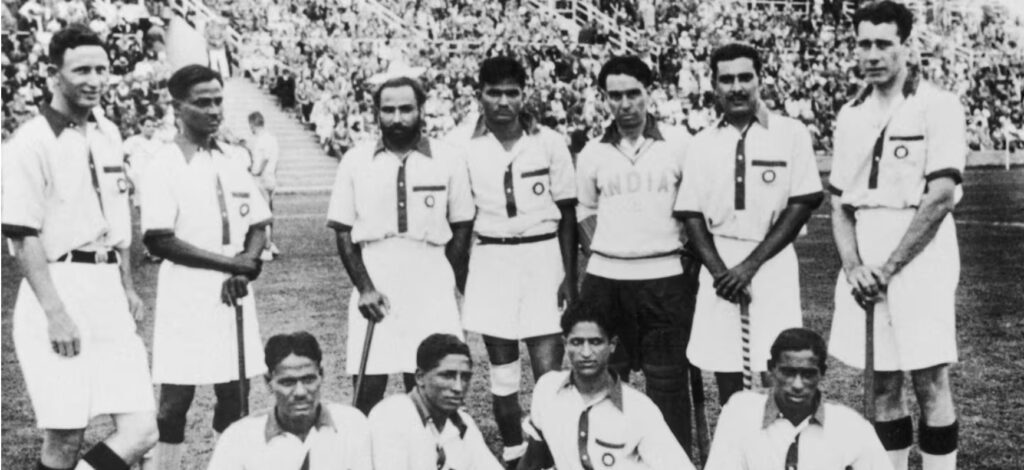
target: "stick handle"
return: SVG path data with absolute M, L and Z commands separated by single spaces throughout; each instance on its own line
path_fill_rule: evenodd
M 376 323 L 375 321 L 369 320 L 367 326 L 360 361 L 358 373 L 355 379 L 353 398 L 353 404 L 357 403 L 361 391 L 369 353 Z
M 235 310 L 238 362 L 238 386 L 240 397 L 240 409 L 242 417 L 247 416 L 249 412 L 248 393 L 248 383 L 246 371 L 246 354 L 244 338 L 244 313 L 242 305 L 237 304 L 234 306 Z
M 749 301 L 747 297 L 743 296 L 740 301 L 741 342 L 742 343 L 743 379 L 744 389 L 749 390 L 753 388 L 753 376 L 751 364 L 750 339 L 750 324 Z
M 874 377 L 875 368 L 874 359 L 874 321 L 875 303 L 870 303 L 865 308 L 865 365 L 863 375 L 864 383 L 863 406 L 865 417 L 871 422 L 875 422 Z

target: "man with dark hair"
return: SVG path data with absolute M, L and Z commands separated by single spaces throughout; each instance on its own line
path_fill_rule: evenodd
M 865 314 L 862 307 L 874 303 L 875 416 L 870 417 L 897 470 L 905 469 L 915 429 L 904 396 L 905 371 L 909 371 L 921 414 L 918 437 L 924 470 L 956 468 L 958 426 L 949 376 L 950 364 L 957 361 L 955 297 L 960 268 L 953 210 L 962 195 L 961 181 L 967 152 L 965 114 L 957 96 L 919 78 L 908 65 L 912 14 L 905 6 L 885 0 L 859 9 L 855 16 L 857 61 L 868 86 L 841 110 L 837 118 L 833 164 L 828 184 L 832 197 L 832 228 L 843 269 L 837 283 L 830 350 L 838 360 L 855 367 L 864 367 Z
M 97 109 L 108 81 L 109 59 L 100 39 L 84 26 L 72 26 L 54 34 L 50 44 L 53 97 L 40 110 L 40 114 L 24 123 L 3 146 L 2 231 L 24 276 L 13 315 L 13 342 L 39 428 L 45 430 L 38 469 L 72 469 L 121 470 L 137 462 L 156 442 L 155 410 L 146 353 L 135 322 L 142 319 L 146 308 L 134 289 L 130 267 L 131 219 L 119 129 Z M 85 429 L 94 415 L 110 414 L 116 430 L 78 459 Z
M 360 144 L 345 154 L 339 166 L 327 213 L 327 225 L 336 232 L 337 247 L 346 270 L 355 287 L 349 303 L 346 371 L 354 376 L 358 370 L 368 321 L 377 322 L 371 343 L 362 390 L 355 400 L 356 407 L 366 413 L 383 398 L 389 374 L 403 373 L 407 392 L 415 385 L 416 346 L 432 333 L 462 334 L 454 288 L 464 286 L 469 243 L 475 211 L 464 158 L 458 150 L 422 135 L 423 87 L 414 79 L 402 76 L 385 81 L 373 94 L 381 130 L 381 140 Z
M 280 148 L 276 137 L 266 129 L 264 116 L 259 111 L 253 111 L 248 117 L 249 126 L 254 139 L 247 145 L 252 156 L 252 163 L 250 171 L 257 180 L 261 194 L 267 202 L 269 207 L 273 210 L 272 200 L 277 183 L 277 171 Z M 261 256 L 263 261 L 272 260 L 280 254 L 278 247 L 274 244 L 272 239 L 273 223 L 267 226 L 267 244 Z
M 737 42 L 720 47 L 710 55 L 715 95 L 723 113 L 719 121 L 693 138 L 684 173 L 686 178 L 675 205 L 676 216 L 683 222 L 692 245 L 705 267 L 700 274 L 701 289 L 697 296 L 691 339 L 687 352 L 690 362 L 702 369 L 715 371 L 720 403 L 725 404 L 732 394 L 744 387 L 744 368 L 750 366 L 749 374 L 764 370 L 771 342 L 783 329 L 802 325 L 798 265 L 792 243 L 824 197 L 813 151 L 810 131 L 798 120 L 771 113 L 760 98 L 761 60 L 756 48 Z M 749 318 L 741 317 L 742 302 L 748 303 Z
M 824 340 L 814 331 L 802 328 L 791 328 L 781 332 L 770 347 L 771 354 L 767 367 L 772 376 L 772 387 L 768 393 L 748 391 L 737 392 L 723 408 L 719 418 L 706 470 L 772 470 L 776 469 L 857 470 L 891 470 L 891 464 L 870 424 L 855 411 L 843 405 L 827 402 L 819 387 L 825 373 L 827 356 Z
M 474 226 L 477 242 L 472 251 L 463 312 L 463 325 L 468 330 L 482 334 L 490 362 L 490 381 L 495 419 L 504 444 L 503 459 L 512 467 L 525 450 L 520 423 L 522 412 L 519 401 L 521 372 L 519 340 L 526 342 L 534 378 L 562 366 L 563 347 L 558 327 L 561 306 L 575 300 L 577 287 L 577 236 L 575 226 L 576 194 L 572 159 L 562 135 L 538 124 L 534 116 L 524 110 L 526 71 L 514 58 L 496 57 L 481 62 L 479 77 L 479 99 L 483 114 L 476 122 L 468 122 L 453 132 L 449 139 L 466 149 L 471 183 L 478 216 Z
M 143 175 L 141 187 L 142 227 L 144 241 L 151 254 L 164 258 L 159 274 L 153 347 L 153 380 L 161 385 L 158 424 L 161 432 L 156 459 L 161 470 L 180 468 L 188 409 L 194 396 L 196 385 L 213 384 L 217 398 L 212 425 L 218 433 L 241 417 L 239 385 L 238 368 L 235 313 L 236 304 L 243 309 L 246 370 L 252 377 L 264 372 L 260 337 L 251 283 L 262 271 L 259 256 L 265 243 L 265 229 L 272 216 L 243 162 L 229 155 L 239 150 L 214 139 L 223 118 L 223 94 L 220 74 L 204 66 L 188 65 L 173 73 L 168 82 L 180 128 L 173 142 L 164 145 Z
M 245 418 L 232 424 L 218 440 L 209 464 L 208 470 L 245 470 L 316 469 L 372 470 L 370 433 L 365 415 L 351 406 L 321 402 L 321 388 L 323 381 L 322 355 L 319 343 L 313 335 L 303 332 L 275 335 L 268 340 L 264 351 L 267 373 L 265 377 L 270 391 L 275 399 L 275 406 L 266 412 Z
M 501 470 L 501 466 L 490 452 L 472 417 L 460 409 L 466 400 L 472 375 L 472 362 L 468 346 L 456 336 L 448 334 L 431 334 L 420 343 L 416 352 L 416 386 L 408 395 L 392 395 L 379 403 L 369 415 L 372 442 L 374 467 L 378 469 L 399 470 Z
M 681 224 L 672 217 L 672 206 L 681 187 L 688 135 L 681 133 L 665 134 L 649 110 L 652 73 L 648 66 L 636 56 L 612 57 L 602 68 L 597 81 L 615 118 L 600 140 L 590 142 L 578 157 L 577 181 L 580 231 L 592 235 L 592 242 L 583 244 L 591 252 L 580 296 L 600 305 L 613 315 L 622 342 L 611 359 L 611 367 L 623 381 L 628 381 L 630 370 L 643 369 L 646 381 L 646 393 L 662 412 L 669 427 L 685 449 L 690 449 L 692 440 L 686 353 L 696 291 L 695 272 L 698 267 L 691 256 L 683 254 L 684 235 Z
M 694 468 L 657 407 L 648 397 L 628 386 L 609 368 L 610 359 L 619 343 L 615 330 L 618 321 L 606 305 L 585 298 L 569 308 L 563 316 L 561 323 L 571 370 L 550 372 L 539 379 L 533 393 L 530 417 L 523 426 L 529 438 L 527 452 L 518 468 L 528 470 L 555 467 L 560 469 L 629 468 L 686 470 Z

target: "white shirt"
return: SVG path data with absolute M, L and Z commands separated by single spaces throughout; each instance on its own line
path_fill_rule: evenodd
M 795 426 L 781 415 L 773 397 L 759 392 L 743 391 L 732 396 L 720 415 L 705 470 L 787 470 L 787 458 L 799 469 L 828 470 L 891 470 L 891 463 L 872 426 L 856 412 L 846 406 L 824 402 L 823 398 L 814 414 Z M 789 455 L 794 441 L 796 445 L 795 455 Z
M 576 193 L 572 158 L 564 139 L 560 134 L 537 124 L 530 115 L 522 115 L 524 133 L 508 152 L 499 140 L 488 130 L 482 117 L 468 123 L 455 130 L 449 137 L 450 142 L 465 149 L 473 195 L 478 214 L 473 229 L 479 235 L 491 237 L 520 237 L 555 233 L 561 218 L 560 204 L 576 205 Z
M 695 468 L 663 419 L 662 413 L 647 396 L 618 381 L 613 384 L 607 395 L 591 403 L 586 403 L 573 384 L 570 371 L 551 371 L 538 380 L 534 389 L 529 420 L 524 426 L 524 430 L 545 441 L 559 470 L 583 470 L 587 464 L 594 469 L 621 469 L 686 470 Z M 580 449 L 587 449 L 582 455 Z
M 266 161 L 266 165 L 260 174 L 256 175 L 264 187 L 271 190 L 276 188 L 276 174 L 280 149 L 277 140 L 269 131 L 264 130 L 255 135 L 252 147 L 253 155 L 252 172 L 260 171 L 259 170 L 264 161 Z
M 345 405 L 323 403 L 317 420 L 304 440 L 282 429 L 272 410 L 256 415 L 249 416 L 234 423 L 226 429 L 217 442 L 207 470 L 279 470 L 283 469 L 330 470 L 372 470 L 370 434 L 367 421 L 360 411 Z
M 353 242 L 369 242 L 397 236 L 441 246 L 445 245 L 452 237 L 450 224 L 472 222 L 475 212 L 468 174 L 462 154 L 451 147 L 423 137 L 417 147 L 402 158 L 385 149 L 382 142 L 360 144 L 345 154 L 339 165 L 327 213 L 328 226 L 337 230 L 351 230 Z
M 461 410 L 447 420 L 439 432 L 432 420 L 414 401 L 410 395 L 399 394 L 387 397 L 373 408 L 369 416 L 372 441 L 374 468 L 385 470 L 504 470 L 485 444 L 482 435 L 469 414 Z
M 835 141 L 835 152 L 829 184 L 829 191 L 841 198 L 843 204 L 859 208 L 874 207 L 901 209 L 918 207 L 928 182 L 938 177 L 950 177 L 957 183 L 961 183 L 967 155 L 965 113 L 957 97 L 923 80 L 915 88 L 911 82 L 903 101 L 895 104 L 890 116 L 882 115 L 874 104 L 869 90 L 861 97 L 850 102 L 841 110 L 837 118 Z M 955 197 L 959 200 L 963 190 L 958 185 Z M 874 150 L 880 144 L 879 152 Z
M 124 151 L 130 166 L 128 174 L 132 181 L 137 184 L 145 172 L 145 170 L 163 144 L 155 135 L 151 138 L 147 139 L 143 135 L 139 134 L 130 137 L 124 141 Z
M 702 218 L 714 236 L 758 242 L 762 241 L 790 202 L 805 202 L 818 206 L 824 197 L 809 132 L 798 120 L 769 113 L 761 103 L 756 119 L 750 123 L 745 134 L 723 120 L 698 134 L 691 143 L 684 181 L 675 205 L 676 216 Z

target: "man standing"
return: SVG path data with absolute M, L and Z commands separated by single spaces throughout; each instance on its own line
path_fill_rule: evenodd
M 134 290 L 130 269 L 131 219 L 120 135 L 116 126 L 96 110 L 108 81 L 109 61 L 101 39 L 84 27 L 72 26 L 53 35 L 49 48 L 50 70 L 54 86 L 52 100 L 20 128 L 3 147 L 2 234 L 10 239 L 12 251 L 24 275 L 13 315 L 15 348 L 39 428 L 45 430 L 38 469 L 120 469 L 136 463 L 156 442 L 155 410 L 145 350 L 132 317 L 141 321 L 145 306 Z M 85 453 L 81 463 L 78 456 L 87 424 L 95 415 L 111 414 L 116 431 Z
M 616 322 L 607 305 L 585 298 L 568 309 L 560 319 L 571 370 L 550 372 L 539 379 L 533 393 L 530 417 L 523 425 L 529 436 L 529 448 L 518 469 L 535 470 L 543 468 L 576 469 L 639 468 L 655 470 L 685 470 L 694 468 L 683 449 L 667 425 L 658 407 L 646 396 L 628 386 L 609 369 L 609 361 L 619 343 L 616 330 Z
M 124 147 L 126 173 L 133 189 L 132 194 L 132 202 L 136 208 L 140 206 L 139 185 L 142 177 L 145 173 L 147 167 L 162 146 L 161 140 L 155 137 L 157 126 L 157 118 L 150 116 L 143 116 L 140 122 L 141 128 L 140 133 L 125 140 Z M 157 262 L 161 260 L 155 257 L 145 250 L 143 255 L 148 262 Z
M 672 208 L 680 187 L 686 144 L 681 134 L 664 135 L 648 109 L 653 75 L 648 66 L 637 56 L 615 57 L 603 65 L 598 77 L 598 85 L 603 91 L 614 116 L 614 123 L 608 127 L 600 140 L 589 143 L 578 157 L 577 187 L 579 192 L 580 230 L 594 235 L 581 295 L 612 313 L 622 343 L 611 360 L 611 366 L 621 380 L 628 381 L 630 371 L 643 368 L 647 394 L 662 412 L 671 430 L 685 449 L 691 448 L 691 434 L 686 347 L 689 336 L 696 288 L 694 281 L 695 263 L 690 256 L 682 257 L 683 233 L 681 224 L 673 218 Z
M 891 470 L 891 464 L 870 424 L 855 411 L 843 405 L 827 402 L 819 388 L 826 369 L 826 347 L 823 339 L 815 332 L 802 328 L 785 329 L 773 342 L 767 366 L 773 380 L 769 393 L 753 392 L 738 392 L 723 408 L 719 418 L 706 470 L 814 469 L 819 470 Z
M 918 439 L 925 470 L 956 468 L 958 429 L 949 376 L 949 365 L 957 360 L 954 305 L 960 265 L 954 222 L 951 213 L 962 194 L 961 183 L 967 150 L 964 111 L 956 96 L 920 79 L 906 67 L 913 17 L 904 5 L 886 1 L 863 7 L 854 15 L 858 61 L 868 86 L 858 97 L 842 109 L 837 119 L 835 155 L 830 182 L 833 230 L 843 269 L 837 284 L 831 341 L 833 356 L 855 367 L 864 366 L 864 313 L 860 305 L 874 304 L 875 387 L 876 429 L 897 470 L 905 469 L 913 435 L 913 425 L 903 397 L 905 371 L 909 371 L 921 414 Z
M 142 179 L 142 229 L 146 246 L 153 255 L 166 259 L 159 270 L 153 345 L 154 381 L 161 384 L 158 423 L 161 432 L 156 459 L 161 470 L 180 468 L 187 414 L 197 385 L 213 383 L 217 401 L 212 422 L 217 433 L 241 417 L 239 384 L 235 305 L 240 305 L 243 312 L 246 369 L 251 378 L 265 372 L 251 282 L 261 273 L 260 253 L 265 243 L 265 228 L 271 219 L 270 211 L 243 163 L 232 157 L 227 144 L 213 140 L 223 118 L 221 75 L 205 66 L 191 64 L 176 71 L 167 82 L 181 127 L 173 142 L 164 146 Z
M 366 414 L 382 398 L 387 384 L 387 374 L 404 373 L 406 390 L 412 390 L 416 365 L 416 346 L 431 333 L 441 332 L 461 335 L 462 330 L 455 298 L 456 285 L 461 291 L 465 283 L 468 246 L 472 231 L 474 209 L 465 162 L 458 150 L 422 136 L 422 106 L 426 97 L 418 80 L 399 76 L 384 82 L 373 95 L 381 130 L 381 140 L 358 145 L 344 156 L 339 166 L 327 213 L 327 226 L 335 230 L 339 254 L 355 289 L 349 301 L 347 371 L 354 376 L 358 369 L 368 321 L 377 322 L 368 357 L 362 392 L 355 400 L 356 406 Z
M 272 410 L 240 420 L 231 425 L 218 440 L 209 464 L 208 470 L 254 470 L 309 469 L 372 470 L 370 433 L 365 416 L 353 407 L 321 401 L 321 386 L 323 382 L 322 353 L 317 338 L 306 332 L 275 335 L 268 340 L 264 352 L 267 369 L 266 382 L 275 399 L 275 405 Z
M 577 239 L 575 224 L 576 195 L 572 160 L 563 136 L 538 124 L 535 118 L 524 111 L 526 71 L 515 59 L 497 56 L 483 61 L 479 71 L 481 118 L 454 131 L 450 139 L 466 149 L 471 184 L 478 215 L 474 228 L 478 242 L 472 249 L 462 323 L 467 330 L 482 334 L 490 362 L 490 381 L 495 419 L 504 444 L 503 459 L 513 465 L 525 450 L 520 423 L 522 412 L 519 401 L 521 372 L 519 340 L 525 341 L 530 357 L 534 378 L 561 367 L 564 349 L 558 327 L 561 306 L 576 299 Z
M 472 375 L 472 361 L 468 346 L 458 338 L 449 334 L 431 334 L 417 347 L 416 358 L 415 388 L 408 394 L 393 395 L 378 404 L 369 415 L 372 443 L 373 463 L 375 468 L 393 470 L 502 470 L 501 466 L 490 452 L 471 415 L 461 410 L 467 396 Z
M 691 339 L 687 352 L 688 359 L 701 369 L 715 371 L 722 405 L 743 386 L 743 348 L 748 346 L 751 371 L 763 371 L 771 341 L 784 329 L 802 325 L 797 256 L 791 245 L 824 197 L 808 130 L 801 122 L 771 113 L 759 98 L 762 63 L 758 52 L 749 45 L 732 43 L 713 51 L 710 61 L 715 93 L 723 112 L 722 119 L 693 138 L 684 174 L 686 178 L 675 206 L 676 216 L 683 221 L 690 239 L 705 268 L 701 271 L 700 283 L 705 287 L 698 292 Z M 741 302 L 749 302 L 749 345 L 741 342 Z
M 269 207 L 273 210 L 273 197 L 277 181 L 276 177 L 278 161 L 280 150 L 277 139 L 265 128 L 265 122 L 263 114 L 257 111 L 251 113 L 248 118 L 253 140 L 249 145 L 250 152 L 252 156 L 252 163 L 250 171 L 257 180 L 261 194 L 267 202 Z M 272 240 L 273 223 L 267 227 L 267 245 L 262 254 L 261 259 L 270 261 L 279 255 L 279 250 Z

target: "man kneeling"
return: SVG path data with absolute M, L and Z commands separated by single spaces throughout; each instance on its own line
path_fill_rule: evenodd
M 872 426 L 856 412 L 845 406 L 826 402 L 818 387 L 826 369 L 826 348 L 824 340 L 816 332 L 802 328 L 793 328 L 782 331 L 771 346 L 768 370 L 773 378 L 770 394 L 748 391 L 736 393 L 723 408 L 717 426 L 706 470 L 761 469 L 890 470 L 891 464 Z
M 561 324 L 571 371 L 551 371 L 539 379 L 534 390 L 530 416 L 523 426 L 528 438 L 527 452 L 519 464 L 518 470 L 534 470 L 553 466 L 559 469 L 600 469 L 613 468 L 685 470 L 694 468 L 665 421 L 658 407 L 644 394 L 626 385 L 608 370 L 609 359 L 619 342 L 609 316 L 598 304 L 584 300 L 571 306 L 562 317 Z
M 350 406 L 320 402 L 320 392 L 323 376 L 321 349 L 316 338 L 306 332 L 272 336 L 268 341 L 265 350 L 265 359 L 268 371 L 266 379 L 276 401 L 273 411 L 248 417 L 234 423 L 226 430 L 218 441 L 209 465 L 208 470 L 313 469 L 371 470 L 372 466 L 370 454 L 370 437 L 366 419 L 361 412 Z

